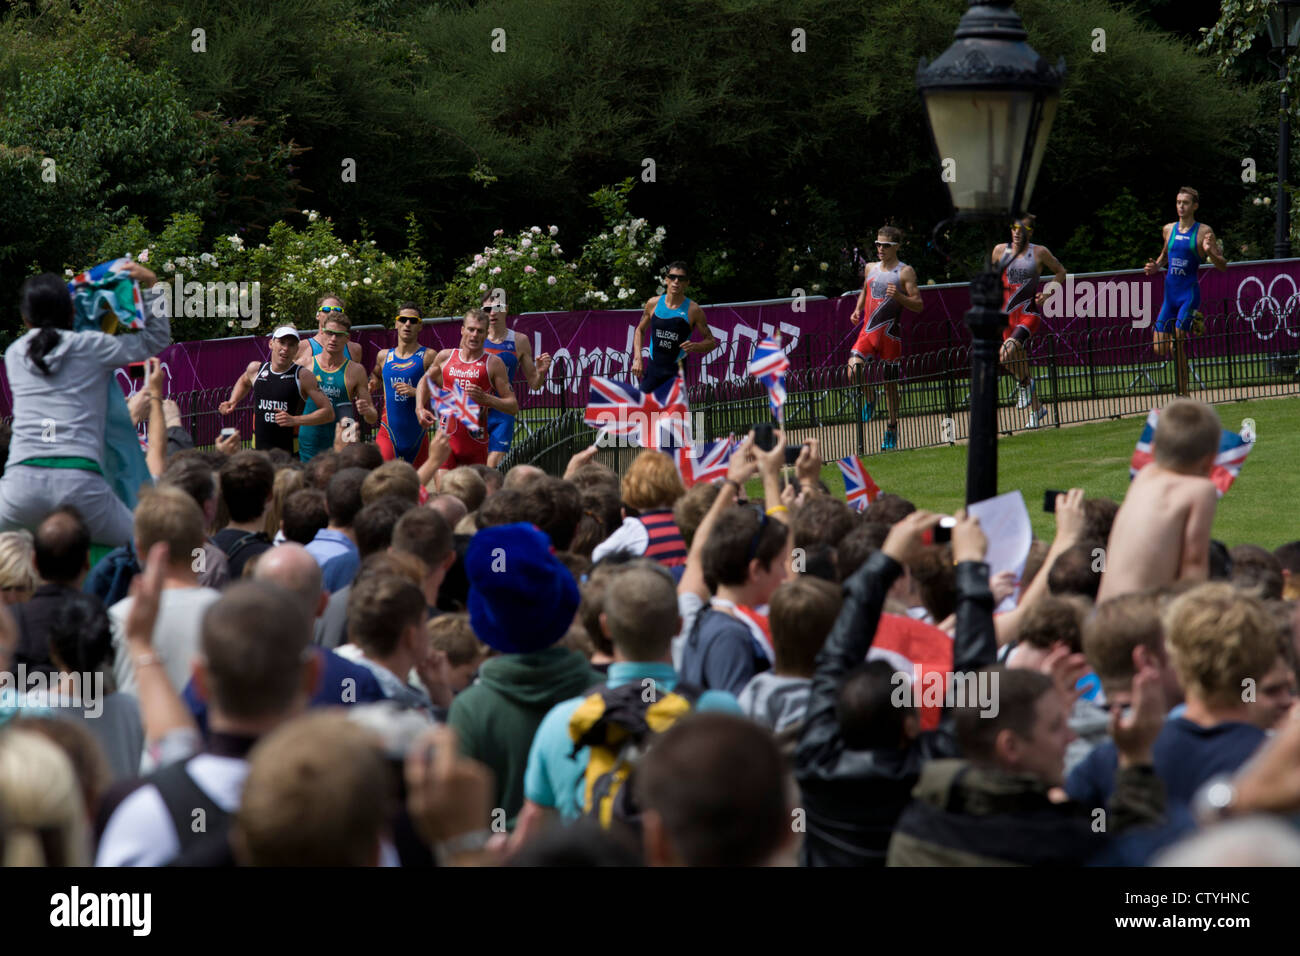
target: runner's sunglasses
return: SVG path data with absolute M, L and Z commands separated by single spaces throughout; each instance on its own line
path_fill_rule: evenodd
M 318 308 L 318 313 L 343 313 L 345 310 L 341 307 L 322 306 Z

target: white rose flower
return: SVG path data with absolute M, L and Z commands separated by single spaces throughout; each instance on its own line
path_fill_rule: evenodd
M 552 275 L 547 277 L 547 282 L 548 286 L 553 286 L 558 282 L 555 276 Z
M 620 287 L 622 283 L 622 278 L 616 276 L 613 280 L 613 285 L 616 287 Z
M 358 285 L 358 281 L 357 280 L 353 280 L 350 284 L 350 286 L 354 287 Z
M 479 287 L 479 291 L 482 292 L 487 291 L 488 287 L 486 283 L 481 283 Z
M 363 279 L 363 283 L 366 285 L 371 285 L 373 280 L 368 276 Z
M 138 255 L 138 260 L 143 263 L 148 262 L 149 258 L 149 249 L 145 249 Z
M 311 211 L 308 215 L 309 222 L 315 222 L 319 218 L 319 214 L 315 211 Z
M 492 269 L 490 274 L 495 275 L 500 274 L 502 270 L 501 267 L 497 266 Z
M 829 267 L 827 262 L 821 262 L 819 267 L 821 271 L 827 271 Z
M 622 224 L 615 226 L 613 231 L 615 235 L 621 235 L 625 230 L 625 226 Z
M 175 271 L 175 267 L 174 263 L 170 261 L 164 264 L 164 272 L 170 273 Z
M 551 225 L 548 229 L 549 235 L 554 236 L 558 234 L 558 227 Z
M 68 268 L 65 268 L 65 277 L 71 278 L 74 274 L 72 269 Z
M 523 238 L 520 243 L 520 247 L 525 249 L 531 247 L 532 243 L 531 239 L 527 238 Z
M 530 228 L 530 232 L 534 234 L 540 234 L 541 230 L 538 226 L 534 226 Z
M 340 253 L 341 259 L 345 259 L 349 258 L 349 253 L 345 250 Z

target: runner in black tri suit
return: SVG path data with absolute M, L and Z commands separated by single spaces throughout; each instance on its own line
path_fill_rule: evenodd
M 229 415 L 248 393 L 252 390 L 255 416 L 254 433 L 254 448 L 265 451 L 275 447 L 296 455 L 296 427 L 304 425 L 324 424 L 333 421 L 334 410 L 310 371 L 293 362 L 301 340 L 296 330 L 287 325 L 276 329 L 272 336 L 270 362 L 252 361 L 236 383 L 229 399 L 219 405 L 220 415 Z M 307 397 L 315 399 L 318 409 L 309 415 L 301 415 Z
M 639 378 L 638 386 L 642 392 L 652 392 L 676 376 L 683 353 L 708 354 L 717 346 L 702 309 L 686 296 L 690 279 L 685 263 L 676 261 L 666 266 L 664 282 L 667 292 L 646 301 L 643 313 L 634 333 L 632 374 Z M 643 359 L 642 348 L 646 333 L 650 332 L 650 354 L 648 362 Z M 698 341 L 689 340 L 693 330 L 699 330 L 704 338 Z

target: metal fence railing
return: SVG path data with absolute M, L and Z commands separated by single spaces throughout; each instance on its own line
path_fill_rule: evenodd
M 1079 328 L 1037 335 L 1029 341 L 1028 356 L 1049 427 L 1142 414 L 1171 397 L 1176 389 L 1174 362 L 1152 352 L 1152 329 L 1110 325 L 1092 329 L 1085 320 Z M 807 336 L 799 341 L 787 379 L 785 423 L 792 442 L 818 436 L 825 460 L 878 453 L 888 415 L 882 367 L 869 365 L 863 379 L 852 378 L 847 367 L 848 345 L 841 339 Z M 1186 341 L 1189 395 L 1212 404 L 1300 394 L 1300 330 L 1286 325 L 1260 331 L 1248 315 L 1206 317 L 1206 333 Z M 907 326 L 898 379 L 900 449 L 960 443 L 969 436 L 970 341 L 966 329 L 939 322 Z M 521 405 L 514 445 L 502 468 L 529 462 L 559 474 L 571 456 L 591 443 L 596 433 L 583 423 L 591 375 L 631 379 L 614 358 L 603 366 L 579 369 L 566 377 L 551 375 L 541 390 L 516 389 Z M 755 423 L 772 421 L 766 391 L 743 373 L 743 357 L 725 377 L 704 372 L 696 359 L 686 365 L 687 396 L 700 440 L 746 433 Z M 235 426 L 248 442 L 253 432 L 253 410 L 247 402 L 229 416 L 220 416 L 216 407 L 230 395 L 226 387 L 173 394 L 197 447 L 212 447 L 222 427 Z M 1028 409 L 1016 409 L 1016 382 L 1005 373 L 1000 380 L 998 430 L 1008 435 L 1028 428 Z M 602 450 L 599 458 L 621 472 L 640 449 L 617 447 Z M 866 390 L 875 389 L 875 413 L 870 422 L 861 421 Z M 371 441 L 376 430 L 362 423 L 359 437 Z
M 1085 327 L 1067 334 L 1045 333 L 1030 339 L 1028 355 L 1039 399 L 1048 410 L 1045 426 L 1050 427 L 1143 414 L 1176 394 L 1175 360 L 1154 354 L 1151 328 Z M 818 436 L 824 460 L 879 452 L 888 413 L 881 366 L 868 367 L 864 380 L 850 377 L 847 346 L 831 352 L 801 345 L 786 382 L 785 424 L 792 442 Z M 1205 334 L 1186 341 L 1188 395 L 1213 404 L 1300 394 L 1300 335 L 1284 329 L 1265 340 L 1240 316 L 1207 317 Z M 946 341 L 937 325 L 920 351 L 905 355 L 898 372 L 900 449 L 955 444 L 969 438 L 970 343 L 952 331 Z M 591 443 L 595 432 L 581 421 L 586 402 L 586 378 L 550 397 L 552 405 L 533 405 L 524 413 L 540 423 L 530 434 L 518 436 L 504 466 L 530 462 L 552 473 L 560 473 L 571 456 Z M 755 423 L 772 421 L 765 389 L 748 377 L 704 384 L 688 373 L 688 401 L 705 440 L 747 432 Z M 1029 409 L 1016 409 L 1016 381 L 1008 374 L 1000 376 L 998 430 L 1005 436 L 1028 429 Z M 599 456 L 617 470 L 639 451 L 634 448 L 610 448 Z M 862 422 L 862 404 L 868 388 L 875 391 L 872 421 Z

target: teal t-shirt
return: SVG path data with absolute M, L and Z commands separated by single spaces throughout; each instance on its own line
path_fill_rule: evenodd
M 565 821 L 581 817 L 583 784 L 590 751 L 585 747 L 572 757 L 573 742 L 569 734 L 569 719 L 585 697 L 576 697 L 555 705 L 543 719 L 531 744 L 524 780 L 525 798 L 539 805 L 558 810 Z M 669 663 L 620 662 L 609 665 L 606 684 L 611 688 L 650 678 L 662 692 L 673 692 L 680 679 Z M 734 696 L 727 691 L 705 690 L 696 703 L 695 710 L 742 714 Z

